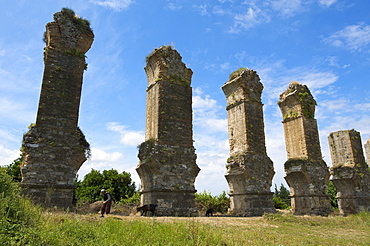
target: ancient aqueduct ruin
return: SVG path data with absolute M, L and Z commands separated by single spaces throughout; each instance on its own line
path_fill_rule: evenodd
M 54 15 L 54 21 L 46 24 L 44 58 L 45 66 L 36 122 L 24 136 L 22 144 L 22 151 L 25 157 L 21 166 L 23 192 L 31 196 L 37 203 L 64 208 L 72 207 L 74 184 L 77 172 L 89 154 L 89 146 L 78 126 L 79 109 L 83 74 L 86 65 L 85 54 L 92 45 L 94 37 L 87 21 L 75 16 L 72 10 L 64 9 Z M 196 215 L 194 182 L 200 170 L 196 163 L 195 149 L 193 145 L 191 69 L 186 67 L 179 53 L 170 46 L 162 46 L 151 53 L 147 58 L 145 70 L 148 80 L 146 103 L 146 128 L 145 141 L 140 145 L 138 156 L 140 161 L 136 169 L 141 179 L 141 204 L 158 204 L 158 215 L 167 216 L 192 216 Z M 287 154 L 287 160 L 284 165 L 286 180 L 289 185 L 293 212 L 298 215 L 327 215 L 332 212 L 327 191 L 328 179 L 332 180 L 338 192 L 338 201 L 340 212 L 344 215 L 370 209 L 370 172 L 363 153 L 360 133 L 354 130 L 346 130 L 330 133 L 329 140 L 333 167 L 329 169 L 322 157 L 316 120 L 314 116 L 316 103 L 308 87 L 297 82 L 291 82 L 287 90 L 282 93 L 278 102 L 282 114 Z M 274 174 L 273 164 L 266 152 L 262 104 L 261 97 L 263 86 L 258 75 L 255 71 L 246 68 L 235 71 L 222 87 L 227 103 L 230 156 L 227 160 L 225 177 L 229 185 L 231 202 L 229 214 L 236 216 L 260 216 L 266 213 L 274 213 L 271 188 Z M 368 161 L 370 158 L 370 138 L 364 146 Z

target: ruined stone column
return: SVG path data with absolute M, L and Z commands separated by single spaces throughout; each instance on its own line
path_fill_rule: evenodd
M 162 46 L 154 50 L 147 58 L 147 63 L 145 69 L 148 80 L 146 107 L 146 132 L 145 141 L 139 147 L 139 158 L 140 162 L 136 170 L 141 178 L 141 204 L 157 204 L 157 214 L 161 216 L 191 216 L 196 215 L 194 181 L 200 169 L 196 164 L 196 156 L 193 144 L 192 117 L 192 93 L 191 82 L 192 72 L 181 60 L 182 58 L 178 52 L 170 46 Z
M 29 195 L 37 202 L 47 206 L 55 206 L 63 208 L 72 207 L 74 184 L 77 172 L 89 153 L 89 146 L 83 134 L 77 126 L 78 122 L 79 110 L 83 73 L 86 68 L 85 54 L 91 46 L 94 36 L 87 20 L 78 18 L 71 9 L 64 9 L 54 14 L 54 21 L 47 24 L 44 38 L 46 45 L 44 52 L 44 61 L 45 65 L 36 123 L 24 136 L 22 144 L 22 150 L 24 157 L 21 169 L 22 175 L 21 185 L 24 192 Z
M 266 213 L 274 213 L 275 210 L 273 205 L 271 187 L 274 174 L 273 164 L 266 152 L 263 115 L 263 105 L 261 102 L 261 95 L 263 87 L 259 77 L 255 71 L 246 69 L 240 69 L 231 74 L 229 81 L 224 84 L 222 88 L 227 100 L 228 124 L 228 130 L 230 149 L 230 156 L 227 161 L 227 171 L 225 176 L 227 180 L 230 190 L 229 194 L 231 201 L 229 213 L 236 216 L 260 216 Z
M 364 146 L 365 147 L 365 151 L 368 164 L 370 161 L 370 139 L 368 139 Z
M 326 216 L 332 212 L 329 197 L 326 192 L 329 178 L 329 171 L 327 166 L 322 157 L 316 120 L 314 119 L 315 107 L 316 103 L 307 86 L 296 82 L 291 82 L 287 90 L 280 95 L 280 99 L 278 103 L 282 113 L 287 154 L 288 160 L 285 162 L 284 167 L 286 174 L 285 178 L 290 188 L 291 196 L 291 203 L 294 214 L 301 215 L 308 214 L 321 215 Z
M 352 129 L 353 130 L 346 130 L 330 133 L 328 138 L 331 152 L 332 164 L 333 166 L 330 170 L 331 176 L 330 178 L 334 185 L 337 191 L 338 206 L 341 214 L 345 215 L 357 213 L 361 211 L 370 210 L 370 175 L 369 170 L 364 158 L 360 133 Z

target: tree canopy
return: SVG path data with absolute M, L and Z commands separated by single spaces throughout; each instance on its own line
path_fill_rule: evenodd
M 92 169 L 90 173 L 86 174 L 82 181 L 76 181 L 75 199 L 76 199 L 78 203 L 89 203 L 101 200 L 101 195 L 100 193 L 101 189 L 106 189 L 111 195 L 113 200 L 117 202 L 122 199 L 126 199 L 134 195 L 136 188 L 135 183 L 132 181 L 130 173 L 124 171 L 120 174 L 116 169 L 105 170 L 101 172 L 98 170 Z

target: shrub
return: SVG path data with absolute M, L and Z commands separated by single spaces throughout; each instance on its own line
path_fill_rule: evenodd
M 211 208 L 213 208 L 215 212 L 219 212 L 223 214 L 228 212 L 228 208 L 230 207 L 230 199 L 227 195 L 225 191 L 224 191 L 218 196 L 212 196 L 211 192 L 204 191 L 203 192 L 195 194 L 195 201 L 200 204 L 203 209 L 205 210 Z
M 22 245 L 28 243 L 33 240 L 36 236 L 33 228 L 37 225 L 40 220 L 41 210 L 38 206 L 32 204 L 30 200 L 19 195 L 20 190 L 18 183 L 12 181 L 12 177 L 6 173 L 6 170 L 2 168 L 0 171 L 0 242 L 7 242 L 10 244 Z

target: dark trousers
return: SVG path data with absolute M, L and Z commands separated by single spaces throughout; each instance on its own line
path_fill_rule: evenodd
M 112 201 L 108 201 L 104 203 L 103 204 L 101 208 L 101 214 L 104 215 L 104 213 L 109 214 L 110 212 L 111 207 L 112 203 Z

